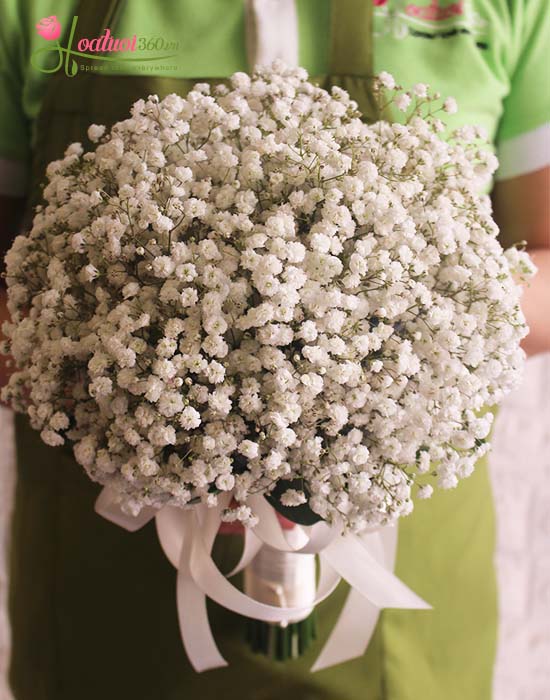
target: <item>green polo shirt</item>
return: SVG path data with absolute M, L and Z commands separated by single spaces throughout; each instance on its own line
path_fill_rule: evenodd
M 470 123 L 483 126 L 495 145 L 501 164 L 497 178 L 505 179 L 550 165 L 550 77 L 547 48 L 550 43 L 550 12 L 547 0 L 375 0 L 374 71 L 388 70 L 406 87 L 422 81 L 459 101 L 459 114 L 446 118 L 451 126 Z M 174 2 L 127 0 L 112 35 L 118 38 L 136 38 L 136 50 L 130 55 L 135 61 L 118 65 L 102 63 L 101 68 L 124 74 L 143 73 L 176 77 L 217 77 L 248 69 L 245 45 L 245 0 L 181 0 Z M 25 193 L 29 157 L 32 149 L 34 123 L 50 76 L 34 66 L 47 66 L 54 56 L 41 55 L 31 60 L 33 53 L 50 43 L 35 28 L 40 19 L 55 14 L 64 31 L 71 23 L 76 10 L 77 0 L 4 0 L 0 6 L 0 193 L 16 195 Z M 327 72 L 331 0 L 295 0 L 299 63 L 315 76 Z

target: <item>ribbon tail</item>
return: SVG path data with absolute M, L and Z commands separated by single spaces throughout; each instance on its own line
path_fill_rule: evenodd
M 352 535 L 348 535 L 335 540 L 326 547 L 322 554 L 336 571 L 355 589 L 379 608 L 396 608 L 431 609 L 431 606 L 409 588 L 371 554 L 358 538 Z
M 313 673 L 364 655 L 373 635 L 381 610 L 372 603 L 358 591 L 352 588 L 347 597 L 346 601 L 335 626 L 311 669 Z M 395 527 L 392 536 L 382 538 L 382 532 L 362 536 L 362 541 L 379 563 L 393 571 L 397 542 L 397 530 Z M 320 560 L 323 562 L 323 553 Z
M 209 622 L 205 595 L 195 583 L 191 575 L 189 565 L 193 540 L 201 535 L 196 525 L 195 514 L 174 507 L 166 506 L 156 515 L 156 524 L 159 540 L 166 557 L 177 570 L 176 598 L 178 619 L 181 636 L 186 653 L 193 668 L 199 672 L 228 665 L 220 653 L 214 639 Z
M 200 672 L 216 668 L 227 666 L 227 662 L 221 654 L 215 642 L 209 622 L 205 595 L 198 587 L 193 580 L 189 565 L 194 538 L 200 536 L 195 530 L 195 523 L 194 516 L 190 513 L 184 513 L 183 539 L 177 577 L 177 606 L 180 631 L 187 656 L 195 671 Z
M 377 623 L 380 610 L 357 591 L 352 589 L 349 593 L 339 618 L 322 650 L 310 671 L 315 672 L 360 657 L 365 653 Z

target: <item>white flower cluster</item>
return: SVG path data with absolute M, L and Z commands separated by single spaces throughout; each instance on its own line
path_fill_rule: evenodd
M 327 522 L 338 522 L 356 532 L 393 521 L 412 509 L 412 487 L 419 474 L 432 472 L 441 488 L 454 487 L 487 450 L 492 414 L 482 407 L 495 404 L 516 384 L 524 355 L 518 344 L 526 333 L 513 274 L 530 274 L 532 265 L 525 253 L 500 248 L 488 197 L 478 193 L 495 167 L 495 158 L 481 146 L 477 130 L 465 128 L 443 141 L 433 95 L 421 84 L 410 94 L 397 90 L 391 76 L 381 75 L 379 89 L 390 89 L 396 108 L 411 111 L 406 122 L 365 124 L 348 94 L 335 87 L 330 94 L 309 82 L 306 71 L 275 64 L 252 75 L 234 74 L 228 87 L 197 84 L 187 96 L 150 97 L 133 105 L 131 116 L 109 130 L 93 125 L 88 136 L 99 143 L 92 153 L 71 144 L 62 160 L 49 164 L 44 206 L 38 209 L 30 234 L 18 236 L 7 258 L 10 312 L 5 349 L 18 365 L 3 397 L 24 412 L 49 446 L 74 442 L 74 454 L 91 478 L 118 491 L 126 508 L 135 513 L 144 505 L 215 503 L 220 492 L 231 492 L 238 504 L 226 517 L 252 523 L 248 494 L 270 492 L 281 479 L 300 486 L 282 494 L 283 506 L 308 505 Z M 441 109 L 454 112 L 455 102 L 449 99 Z

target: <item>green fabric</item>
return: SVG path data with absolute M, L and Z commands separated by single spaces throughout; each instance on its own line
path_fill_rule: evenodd
M 481 462 L 473 476 L 451 492 L 437 492 L 432 500 L 418 503 L 413 515 L 400 524 L 396 573 L 434 606 L 434 611 L 384 611 L 364 657 L 315 674 L 308 671 L 336 619 L 348 589 L 343 585 L 318 608 L 320 638 L 302 659 L 280 664 L 249 652 L 243 642 L 243 619 L 213 604 L 209 607 L 215 636 L 231 666 L 197 675 L 186 661 L 177 626 L 174 570 L 163 555 L 152 523 L 137 533 L 128 533 L 97 516 L 92 509 L 100 487 L 90 482 L 66 449 L 46 447 L 23 415 L 16 418 L 18 477 L 12 533 L 10 599 L 13 645 L 10 676 L 16 700 L 194 700 L 221 697 L 228 700 L 402 700 L 489 700 L 496 629 L 495 583 L 492 562 L 494 531 L 492 503 L 486 464 Z M 34 165 L 35 185 L 45 163 L 61 154 L 68 141 L 83 140 L 89 122 L 108 123 L 125 115 L 132 100 L 150 92 L 187 91 L 190 82 L 154 78 L 83 75 L 71 81 L 60 74 L 52 78 L 40 118 Z M 365 50 L 363 70 L 350 60 L 354 73 L 324 80 L 346 81 L 355 98 L 368 103 L 369 52 Z M 344 7 L 353 12 L 359 32 L 364 30 L 370 6 L 360 0 L 345 0 L 335 18 L 353 31 L 354 23 L 342 13 Z M 225 571 L 238 556 L 240 537 L 219 537 L 214 555 Z M 348 51 L 346 42 L 334 41 L 340 52 Z

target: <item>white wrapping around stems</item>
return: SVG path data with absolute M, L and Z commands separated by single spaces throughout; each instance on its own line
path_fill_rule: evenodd
M 245 593 L 251 597 L 262 602 L 282 606 L 297 606 L 308 605 L 309 609 L 298 617 L 290 619 L 285 623 L 281 623 L 282 627 L 301 621 L 307 618 L 313 610 L 312 604 L 315 598 L 317 586 L 316 565 L 316 555 L 290 552 L 276 550 L 268 546 L 263 546 L 250 564 L 245 568 L 243 583 Z
M 315 555 L 311 554 L 291 553 L 273 549 L 267 546 L 263 546 L 260 550 L 257 555 L 246 569 L 249 571 L 253 570 L 258 577 L 263 580 L 294 588 L 300 587 L 306 570 L 311 570 L 315 573 Z M 316 576 L 314 575 L 312 580 L 316 581 Z
M 217 506 L 209 508 L 201 504 L 185 510 L 167 506 L 159 510 L 144 508 L 137 517 L 125 514 L 119 507 L 116 495 L 106 486 L 96 501 L 96 512 L 117 525 L 133 532 L 155 517 L 159 539 L 166 556 L 177 570 L 177 606 L 180 629 L 187 656 L 197 672 L 227 665 L 214 640 L 207 615 L 206 598 L 210 598 L 222 606 L 243 616 L 271 623 L 282 623 L 302 617 L 312 607 L 279 607 L 259 602 L 239 590 L 227 579 L 246 568 L 264 545 L 285 552 L 319 555 L 320 572 L 313 604 L 318 604 L 332 593 L 342 578 L 350 584 L 351 589 L 338 620 L 311 671 L 317 671 L 362 655 L 367 647 L 377 622 L 380 609 L 385 607 L 423 609 L 431 607 L 392 574 L 397 542 L 396 528 L 386 528 L 361 536 L 343 535 L 340 529 L 321 522 L 310 527 L 296 526 L 285 533 L 274 510 L 262 496 L 252 496 L 247 503 L 259 518 L 258 526 L 245 530 L 244 546 L 240 561 L 228 575 L 222 574 L 212 559 L 212 548 L 221 523 L 222 512 L 231 502 L 232 494 L 228 493 L 219 497 Z

